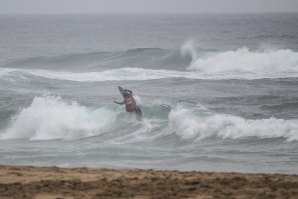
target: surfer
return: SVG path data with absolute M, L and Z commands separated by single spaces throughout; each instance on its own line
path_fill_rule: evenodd
M 121 102 L 114 101 L 115 103 L 121 105 L 125 104 L 126 108 L 126 111 L 129 112 L 135 112 L 138 116 L 142 116 L 142 112 L 139 106 L 137 105 L 135 100 L 132 94 L 132 91 L 125 89 L 121 88 L 123 87 L 118 86 L 118 88 L 124 99 L 124 100 L 125 101 Z

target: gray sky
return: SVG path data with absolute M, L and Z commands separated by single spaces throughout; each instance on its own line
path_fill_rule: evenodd
M 93 13 L 211 13 L 250 12 L 298 12 L 298 0 L 0 0 L 0 14 L 21 13 L 36 14 L 34 13 L 43 14 L 60 14 Z

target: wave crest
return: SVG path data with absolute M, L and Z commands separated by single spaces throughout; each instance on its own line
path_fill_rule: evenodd
M 257 51 L 253 52 L 247 47 L 240 48 L 234 51 L 216 52 L 209 52 L 203 56 L 198 54 L 195 49 L 193 42 L 187 42 L 184 46 L 183 44 L 181 51 L 183 55 L 189 54 L 192 58 L 191 64 L 189 65 L 187 69 L 193 71 L 198 71 L 206 73 L 253 73 L 274 74 L 298 72 L 298 53 L 288 49 L 270 50 Z
M 196 113 L 194 110 L 185 108 L 179 105 L 169 113 L 169 124 L 172 130 L 183 139 L 190 139 L 201 140 L 205 138 L 214 136 L 219 137 L 225 139 L 229 138 L 236 139 L 248 137 L 269 138 L 284 138 L 288 141 L 298 141 L 298 120 L 290 120 L 278 119 L 274 118 L 253 120 L 248 120 L 238 117 L 230 115 L 213 114 L 202 110 Z
M 5 131 L 0 134 L 0 139 L 14 139 L 47 140 L 60 139 L 67 140 L 100 135 L 109 137 L 114 142 L 118 140 L 128 142 L 139 140 L 143 141 L 153 139 L 174 133 L 183 139 L 198 141 L 210 137 L 218 137 L 224 139 L 238 139 L 250 137 L 255 137 L 259 139 L 266 138 L 283 138 L 289 141 L 298 141 L 298 120 L 289 120 L 273 118 L 252 120 L 230 115 L 212 113 L 207 109 L 201 106 L 191 104 L 179 103 L 173 109 L 168 107 L 164 109 L 155 105 L 144 108 L 145 114 L 143 121 L 139 122 L 132 115 L 125 113 L 123 109 L 115 110 L 107 107 L 93 108 L 89 108 L 81 105 L 76 102 L 63 100 L 58 96 L 52 96 L 46 95 L 39 97 L 35 97 L 30 105 L 19 112 L 12 120 L 10 125 Z
M 40 97 L 35 97 L 30 106 L 22 110 L 13 118 L 11 126 L 1 135 L 0 139 L 21 139 L 40 140 L 63 139 L 70 139 L 93 136 L 101 133 L 109 129 L 115 121 L 117 115 L 107 108 L 103 107 L 96 109 L 91 109 L 80 105 L 76 102 L 67 102 L 58 96 L 42 96 Z

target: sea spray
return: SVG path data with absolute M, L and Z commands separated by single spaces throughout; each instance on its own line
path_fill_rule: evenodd
M 196 45 L 193 40 L 189 40 L 185 42 L 181 47 L 180 51 L 182 56 L 185 57 L 189 55 L 190 55 L 191 59 L 191 66 L 195 60 L 196 62 L 197 56 L 197 52 L 195 48 L 195 44 Z
M 225 139 L 238 139 L 250 137 L 265 138 L 283 138 L 289 141 L 298 141 L 298 120 L 288 120 L 273 118 L 252 120 L 241 118 L 241 117 L 224 114 L 218 114 L 208 111 L 200 109 L 200 110 L 186 108 L 179 104 L 169 114 L 169 128 L 183 139 L 189 139 L 198 141 L 208 137 L 216 136 Z
M 97 135 L 102 133 L 111 128 L 115 122 L 117 114 L 105 107 L 95 108 L 89 108 L 81 105 L 74 101 L 67 101 L 60 98 L 62 97 L 56 96 L 46 95 L 34 98 L 30 106 L 23 109 L 12 119 L 10 127 L 5 132 L 1 134 L 1 139 L 21 139 L 40 140 L 63 139 L 72 139 Z
M 212 53 L 204 56 L 198 57 L 193 45 L 187 45 L 187 49 L 183 45 L 182 50 L 183 53 L 190 53 L 192 57 L 192 61 L 187 69 L 191 71 L 199 71 L 205 73 L 243 73 L 262 74 L 270 76 L 270 74 L 293 73 L 298 73 L 298 52 L 293 51 L 289 49 L 269 50 L 256 51 L 252 51 L 246 47 L 240 48 L 234 51 L 225 51 L 216 53 Z

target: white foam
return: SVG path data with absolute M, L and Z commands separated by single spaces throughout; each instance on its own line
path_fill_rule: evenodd
M 93 136 L 104 132 L 112 126 L 116 119 L 117 114 L 110 110 L 104 107 L 96 109 L 91 109 L 80 105 L 76 102 L 68 102 L 57 96 L 48 96 L 35 97 L 30 106 L 21 110 L 20 113 L 15 116 L 10 127 L 1 135 L 0 139 L 21 139 L 40 140 L 63 139 L 74 139 L 76 138 Z
M 75 81 L 84 82 L 91 82 L 112 81 L 135 80 L 137 81 L 159 79 L 178 77 L 193 78 L 197 75 L 190 72 L 186 72 L 167 70 L 156 70 L 140 68 L 125 68 L 109 70 L 104 71 L 100 72 L 92 72 L 78 73 L 62 71 L 56 71 L 33 69 L 14 69 L 0 68 L 0 77 L 2 76 L 7 77 L 11 76 L 15 76 L 15 73 L 18 73 L 18 78 L 22 75 L 26 76 L 27 75 L 31 75 L 50 79 L 61 80 Z
M 288 73 L 298 73 L 298 53 L 288 49 L 269 50 L 271 49 L 256 51 L 251 51 L 246 47 L 240 48 L 234 51 L 229 51 L 214 53 L 210 53 L 202 57 L 199 57 L 195 50 L 194 44 L 189 42 L 182 46 L 181 51 L 183 55 L 190 54 L 192 58 L 192 62 L 188 68 L 188 70 L 195 71 L 200 71 L 204 73 L 222 73 L 223 75 L 226 73 L 244 73 L 261 74 L 265 76 L 276 75 L 281 74 L 285 75 Z
M 181 48 L 181 52 L 182 56 L 185 56 L 190 55 L 192 59 L 192 64 L 193 62 L 193 61 L 197 59 L 197 53 L 195 48 L 195 44 L 193 40 L 189 40 L 187 41 L 183 44 Z
M 135 100 L 137 105 L 141 106 L 145 105 L 144 104 L 140 96 L 134 94 L 133 96 Z
M 215 136 L 220 137 L 225 139 L 228 138 L 235 139 L 253 136 L 260 138 L 284 138 L 288 141 L 298 141 L 298 120 L 288 120 L 272 118 L 266 119 L 253 120 L 249 120 L 234 116 L 228 115 L 211 114 L 203 111 L 199 114 L 190 109 L 183 108 L 183 107 L 179 105 L 169 113 L 169 125 L 172 130 L 183 139 L 191 139 L 200 140 L 208 137 Z
M 36 77 L 46 78 L 53 80 L 73 81 L 80 82 L 92 82 L 115 81 L 138 81 L 159 79 L 172 78 L 202 79 L 250 79 L 271 78 L 298 77 L 298 72 L 278 73 L 236 73 L 226 72 L 228 73 L 207 73 L 200 71 L 193 71 L 189 72 L 169 70 L 156 70 L 140 68 L 125 68 L 110 70 L 99 72 L 92 72 L 80 73 L 57 71 L 42 70 L 24 69 L 10 69 L 2 68 L 0 71 L 0 77 L 10 81 L 22 80 L 27 81 L 35 81 L 27 75 L 32 75 Z

